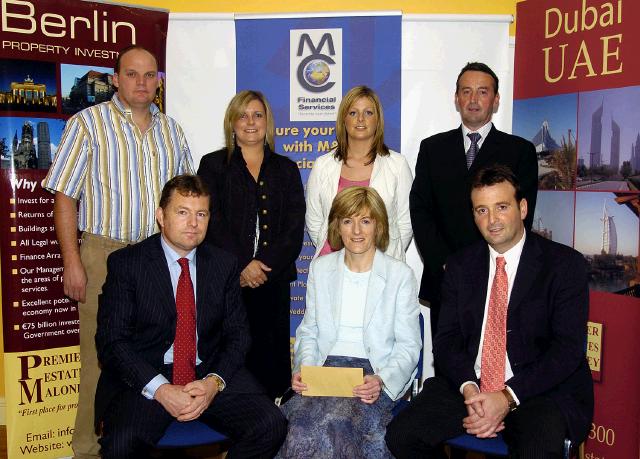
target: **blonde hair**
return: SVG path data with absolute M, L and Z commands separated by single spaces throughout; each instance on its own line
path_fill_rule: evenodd
M 224 120 L 224 130 L 225 144 L 228 154 L 228 159 L 232 155 L 236 146 L 233 127 L 236 121 L 241 118 L 250 102 L 254 100 L 260 101 L 263 105 L 265 110 L 266 126 L 266 142 L 272 151 L 275 151 L 274 138 L 275 129 L 273 116 L 271 108 L 266 98 L 261 92 L 253 90 L 244 90 L 237 93 L 231 100 L 226 110 Z
M 344 218 L 367 215 L 375 221 L 375 247 L 385 252 L 389 243 L 389 230 L 388 217 L 385 205 L 382 199 L 376 190 L 370 187 L 349 187 L 337 194 L 333 201 L 329 215 L 329 222 L 327 239 L 332 249 L 337 250 L 342 249 L 344 246 L 340 233 L 340 221 Z
M 377 124 L 370 151 L 369 152 L 369 160 L 367 164 L 371 164 L 375 159 L 376 155 L 379 154 L 384 156 L 389 155 L 389 149 L 384 143 L 384 118 L 381 104 L 377 95 L 374 90 L 366 86 L 356 86 L 348 91 L 343 98 L 339 107 L 336 123 L 336 134 L 337 146 L 334 152 L 334 157 L 339 160 L 345 163 L 347 162 L 348 146 L 348 137 L 345 125 L 345 119 L 351 106 L 360 98 L 368 98 L 373 104 L 377 119 Z

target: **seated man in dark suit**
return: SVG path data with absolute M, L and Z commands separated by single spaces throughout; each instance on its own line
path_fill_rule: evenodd
M 523 223 L 529 209 L 514 174 L 503 165 L 479 170 L 472 183 L 471 198 L 475 223 L 485 239 L 456 253 L 447 260 L 442 293 L 442 313 L 434 347 L 434 359 L 443 374 L 425 381 L 422 392 L 389 424 L 386 439 L 390 450 L 397 458 L 440 457 L 439 443 L 465 432 L 483 438 L 494 437 L 501 430 L 514 458 L 562 458 L 564 438 L 569 437 L 576 443 L 582 442 L 587 435 L 593 412 L 593 386 L 585 355 L 586 324 L 588 313 L 588 280 L 585 260 L 577 251 L 526 231 Z
M 171 422 L 198 419 L 230 437 L 233 442 L 228 458 L 267 458 L 275 455 L 286 434 L 286 420 L 243 365 L 249 342 L 248 324 L 241 300 L 238 266 L 234 257 L 221 250 L 203 243 L 209 219 L 209 191 L 198 176 L 182 175 L 172 179 L 164 186 L 156 216 L 161 232 L 140 243 L 114 252 L 108 259 L 108 273 L 99 302 L 96 343 L 102 370 L 96 394 L 96 424 L 102 428 L 101 453 L 104 458 L 141 458 L 159 440 Z

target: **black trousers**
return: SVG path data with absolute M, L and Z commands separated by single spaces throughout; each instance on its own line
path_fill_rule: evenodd
M 216 395 L 210 407 L 197 419 L 228 436 L 233 444 L 228 453 L 227 458 L 272 458 L 279 449 L 286 435 L 287 421 L 277 407 L 265 394 L 253 393 L 236 393 L 224 391 Z M 156 400 L 149 400 L 132 390 L 126 390 L 111 405 L 103 420 L 103 434 L 99 441 L 101 446 L 101 456 L 106 459 L 136 459 L 148 457 L 149 452 L 155 445 L 174 418 Z
M 451 388 L 444 378 L 435 377 L 425 381 L 422 392 L 388 425 L 386 439 L 389 449 L 397 459 L 441 458 L 443 453 L 440 445 L 447 440 L 463 433 L 462 419 L 468 415 L 462 395 L 456 390 Z M 564 439 L 567 434 L 567 427 L 564 417 L 554 401 L 547 397 L 539 396 L 523 402 L 519 407 L 505 418 L 505 429 L 502 434 L 509 448 L 509 456 L 513 458 L 530 459 L 561 458 L 563 453 Z
M 246 366 L 253 375 L 265 388 L 268 395 L 272 400 L 284 394 L 291 384 L 290 329 L 290 285 L 288 281 L 277 280 L 268 282 L 254 289 L 246 287 L 242 289 L 243 299 L 247 312 L 252 342 L 251 347 L 247 355 Z

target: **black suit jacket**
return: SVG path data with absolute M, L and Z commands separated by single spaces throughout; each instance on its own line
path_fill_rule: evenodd
M 176 306 L 168 266 L 160 241 L 160 235 L 156 234 L 142 242 L 119 250 L 109 256 L 107 277 L 99 299 L 96 341 L 98 356 L 102 369 L 96 393 L 96 423 L 101 420 L 110 403 L 119 392 L 129 389 L 139 392 L 159 373 L 165 374 L 164 355 L 175 340 Z M 202 362 L 196 368 L 196 378 L 202 378 L 211 372 L 220 375 L 227 384 L 227 391 L 262 392 L 260 388 L 243 367 L 250 340 L 246 313 L 241 299 L 238 266 L 234 256 L 205 243 L 198 247 L 196 253 L 197 278 L 196 283 L 196 301 L 198 344 L 198 355 Z
M 210 187 L 212 214 L 206 239 L 215 245 L 231 252 L 236 256 L 242 269 L 255 257 L 273 270 L 266 273 L 268 280 L 293 281 L 298 277 L 295 263 L 303 245 L 305 206 L 304 191 L 299 170 L 295 162 L 284 156 L 274 153 L 265 145 L 264 156 L 257 182 L 251 175 L 238 147 L 229 160 L 226 148 L 204 155 L 197 172 Z M 256 232 L 256 217 L 259 213 L 260 229 L 257 251 L 254 257 L 254 239 Z
M 585 356 L 586 326 L 588 314 L 588 279 L 586 263 L 582 255 L 571 248 L 548 240 L 529 232 L 526 237 L 508 306 L 507 321 L 507 352 L 514 376 L 506 382 L 522 403 L 535 396 L 546 395 L 552 398 L 566 417 L 572 439 L 581 442 L 587 435 L 593 412 L 593 384 Z M 438 331 L 434 344 L 435 363 L 456 390 L 466 381 L 477 381 L 474 365 L 478 352 L 489 276 L 489 253 L 487 244 L 482 240 L 448 258 L 442 289 L 441 313 Z
M 499 131 L 492 127 L 470 169 L 467 169 L 462 130 L 459 126 L 453 130 L 437 134 L 425 139 L 421 143 L 415 171 L 415 177 L 410 196 L 411 218 L 415 241 L 422 257 L 424 265 L 419 297 L 432 302 L 439 302 L 444 263 L 447 257 L 458 250 L 482 239 L 473 219 L 470 197 L 470 183 L 473 176 L 480 168 L 496 164 L 508 166 L 516 175 L 528 204 L 528 214 L 524 225 L 530 230 L 533 220 L 537 195 L 538 173 L 537 158 L 533 144 L 525 139 Z

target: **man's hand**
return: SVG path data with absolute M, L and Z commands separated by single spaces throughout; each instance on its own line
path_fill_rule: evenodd
M 191 403 L 182 410 L 177 418 L 178 421 L 185 422 L 198 418 L 209 406 L 218 392 L 218 386 L 214 378 L 205 378 L 207 379 L 194 381 L 185 385 L 182 389 L 184 393 L 188 394 L 191 398 Z
M 77 200 L 66 195 L 60 192 L 56 192 L 54 203 L 54 222 L 56 234 L 58 240 L 63 261 L 63 285 L 65 295 L 73 299 L 84 303 L 86 300 L 86 294 L 87 274 L 81 261 L 78 240 L 77 217 Z
M 298 372 L 292 375 L 292 388 L 296 393 L 300 394 L 304 391 L 307 390 L 307 385 L 302 382 L 301 376 L 300 372 Z
M 79 258 L 78 258 L 73 261 L 68 263 L 64 263 L 63 270 L 63 286 L 65 295 L 74 300 L 84 303 L 86 300 L 86 293 L 87 277 L 85 269 Z
M 155 391 L 154 399 L 162 405 L 169 414 L 176 418 L 192 403 L 192 398 L 188 393 L 183 390 L 185 386 L 169 384 L 163 384 Z
M 474 419 L 480 418 L 484 416 L 484 412 L 482 406 L 480 402 L 469 404 L 466 405 L 469 419 L 475 417 Z M 469 383 L 463 386 L 463 394 L 465 401 L 481 393 L 475 383 Z
M 495 392 L 483 392 L 464 400 L 467 407 L 472 406 L 475 413 L 463 419 L 463 426 L 469 434 L 474 435 L 479 438 L 491 438 L 495 437 L 497 433 L 504 429 L 504 419 L 509 412 L 508 400 L 501 391 Z M 483 416 L 478 416 L 477 403 L 480 403 Z
M 257 259 L 253 259 L 243 270 L 240 275 L 240 283 L 241 287 L 248 287 L 255 288 L 263 284 L 267 281 L 267 277 L 265 273 L 271 271 L 271 268 Z
M 380 376 L 376 375 L 364 375 L 364 381 L 362 385 L 355 386 L 353 390 L 353 394 L 361 399 L 361 401 L 367 404 L 373 404 L 379 399 L 383 386 L 383 382 Z

